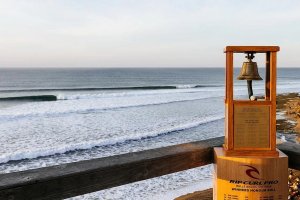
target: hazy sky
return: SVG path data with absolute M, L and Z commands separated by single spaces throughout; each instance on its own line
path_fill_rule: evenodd
M 300 67 L 300 1 L 282 0 L 254 0 L 250 1 L 234 0 L 156 0 L 94 0 L 57 0 L 50 1 L 44 0 L 28 1 L 0 0 L 0 67 L 224 67 L 224 61 L 223 48 L 227 45 L 278 45 L 282 48 L 278 56 L 279 67 Z

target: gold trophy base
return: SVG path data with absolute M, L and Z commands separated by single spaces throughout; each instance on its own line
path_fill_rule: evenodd
M 237 157 L 224 155 L 226 154 L 222 147 L 214 148 L 215 161 L 214 168 L 214 200 L 286 200 L 288 197 L 288 158 L 285 154 L 278 150 L 279 156 L 262 157 L 254 156 L 241 156 Z

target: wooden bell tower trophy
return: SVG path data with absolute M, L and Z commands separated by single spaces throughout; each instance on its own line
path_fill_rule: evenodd
M 218 148 L 214 148 L 215 159 L 214 186 L 214 200 L 286 200 L 288 196 L 288 160 L 287 156 L 276 148 L 276 55 L 280 48 L 277 46 L 228 46 L 225 48 L 226 58 L 226 84 L 225 107 L 225 143 L 223 147 Z M 247 81 L 249 99 L 239 100 L 234 99 L 233 91 L 233 57 L 234 53 L 245 53 L 248 61 L 244 62 L 241 72 L 237 79 Z M 258 73 L 257 63 L 252 61 L 257 53 L 266 53 L 265 96 L 260 98 L 253 96 L 252 83 L 253 80 L 262 80 Z

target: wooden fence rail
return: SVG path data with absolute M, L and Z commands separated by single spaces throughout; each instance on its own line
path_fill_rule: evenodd
M 0 199 L 10 199 L 14 200 L 23 199 L 62 199 L 105 189 L 147 179 L 189 169 L 213 163 L 213 147 L 222 146 L 224 138 L 220 137 L 211 139 L 166 147 L 138 152 L 129 153 L 120 155 L 77 162 L 42 168 L 0 175 Z M 289 143 L 285 143 L 277 146 L 289 156 L 289 166 L 295 169 L 300 169 L 300 145 Z

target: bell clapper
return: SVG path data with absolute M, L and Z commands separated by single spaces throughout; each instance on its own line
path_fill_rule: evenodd
M 252 80 L 247 80 L 248 94 L 250 100 L 253 95 L 252 82 Z
M 250 100 L 252 100 L 251 97 L 253 96 L 252 81 L 253 80 L 247 80 L 248 95 Z M 248 62 L 252 62 L 252 60 L 255 56 L 254 57 L 253 53 L 246 53 L 248 54 L 244 57 L 248 59 Z

